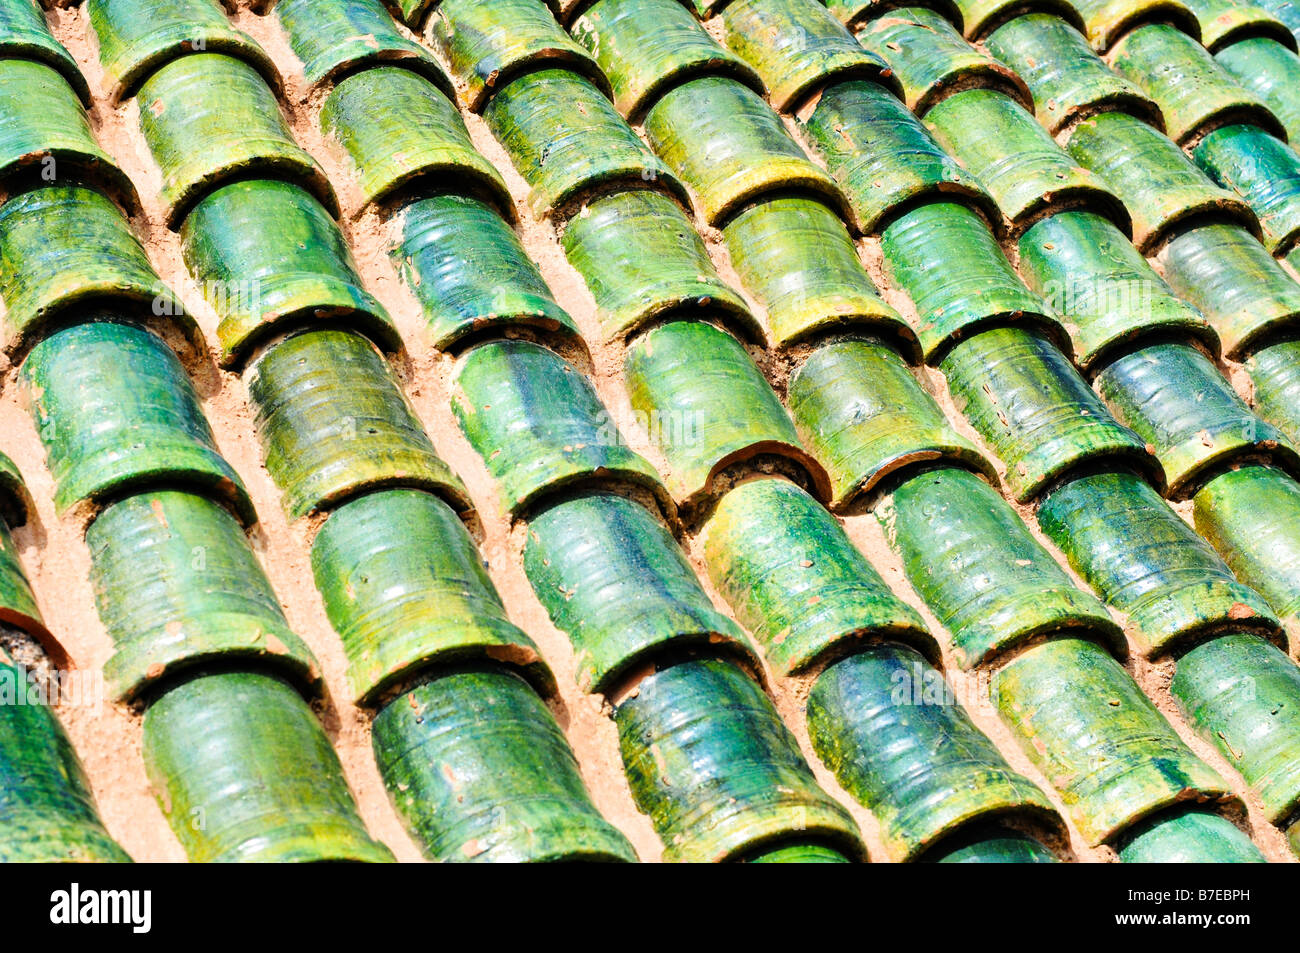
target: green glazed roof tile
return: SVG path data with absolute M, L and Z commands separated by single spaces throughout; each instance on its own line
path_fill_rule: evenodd
M 908 107 L 922 117 L 933 104 L 953 92 L 975 87 L 999 89 L 1015 97 L 1026 107 L 1033 107 L 1033 100 L 1023 80 L 999 61 L 975 48 L 941 15 L 925 7 L 901 7 L 873 20 L 857 34 L 860 42 L 881 57 L 900 78 Z
M 750 64 L 717 42 L 678 0 L 599 0 L 584 11 L 571 25 L 572 36 L 592 53 L 611 84 L 615 103 L 622 115 L 636 122 L 669 87 L 695 75 L 714 74 L 730 75 L 763 93 L 763 82 Z
M 1282 124 L 1290 141 L 1300 141 L 1300 101 L 1288 93 L 1300 84 L 1300 58 L 1289 48 L 1266 36 L 1238 41 L 1225 47 L 1216 54 L 1215 59 L 1245 88 L 1263 101 Z
M 248 35 L 233 28 L 214 0 L 86 0 L 87 15 L 94 34 L 110 97 L 114 101 L 129 98 L 147 77 L 168 62 L 196 51 L 218 53 L 242 59 L 258 71 L 272 87 L 279 89 L 280 78 L 275 64 L 262 48 Z
M 892 91 L 898 91 L 901 87 L 885 58 L 877 51 L 857 43 L 854 38 L 818 0 L 732 0 L 723 10 L 720 17 L 727 46 L 749 63 L 763 79 L 773 105 L 782 110 L 792 109 L 827 85 L 854 78 L 868 79 Z
M 380 63 L 400 65 L 429 79 L 450 95 L 453 87 L 434 57 L 423 47 L 400 32 L 379 0 L 344 0 L 332 3 L 319 3 L 312 0 L 282 0 L 274 10 L 309 86 L 314 87 L 331 82 L 347 73 Z
M 449 63 L 462 106 L 480 113 L 491 98 L 509 85 L 515 77 L 540 68 L 564 68 L 593 82 L 606 94 L 609 90 L 609 82 L 591 54 L 566 34 L 540 0 L 496 0 L 486 3 L 475 0 L 441 0 L 429 24 L 429 39 Z
M 1118 41 L 1107 57 L 1113 68 L 1140 87 L 1160 106 L 1170 138 L 1182 144 L 1226 121 L 1247 122 L 1280 136 L 1286 135 L 1280 123 L 1260 100 L 1246 90 L 1193 38 L 1166 23 L 1152 23 L 1137 28 Z
M 1287 24 L 1264 6 L 1235 0 L 1183 0 L 1196 17 L 1201 29 L 1201 42 L 1213 54 L 1230 45 L 1251 37 L 1266 37 L 1296 50 L 1297 41 Z
M 55 39 L 45 19 L 39 0 L 3 0 L 0 4 L 0 50 L 8 57 L 44 62 L 59 71 L 75 90 L 85 105 L 89 105 L 91 97 L 88 85 L 75 60 L 65 47 Z

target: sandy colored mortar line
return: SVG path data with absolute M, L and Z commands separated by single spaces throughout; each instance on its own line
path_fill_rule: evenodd
M 581 772 L 598 809 L 628 837 L 643 861 L 657 861 L 663 848 L 647 817 L 637 810 L 623 771 L 616 726 L 608 716 L 603 699 L 578 689 L 576 657 L 567 636 L 554 627 L 522 570 L 523 527 L 512 527 L 497 503 L 496 484 L 460 430 L 451 409 L 453 360 L 434 348 L 417 302 L 399 277 L 386 249 L 396 235 L 396 221 L 385 222 L 372 212 L 357 214 L 359 192 L 350 163 L 334 143 L 321 135 L 317 121 L 320 95 L 308 101 L 301 71 L 275 16 L 260 17 L 244 10 L 232 19 L 236 26 L 253 36 L 278 64 L 285 82 L 284 106 L 296 139 L 322 164 L 348 212 L 343 227 L 365 287 L 386 306 L 408 350 L 398 369 L 406 395 L 442 457 L 463 480 L 477 509 L 480 550 L 511 619 L 532 637 L 557 677 L 558 695 L 550 705 L 576 754 Z M 562 305 L 569 309 L 586 333 L 595 327 L 594 305 L 576 273 L 557 277 L 555 264 L 568 265 L 553 238 L 549 255 L 538 255 L 538 235 L 550 233 L 550 227 L 525 216 L 527 188 L 506 161 L 504 169 L 521 218 L 524 243 L 534 257 L 551 259 L 543 271 Z M 476 145 L 496 144 L 478 119 Z M 487 157 L 500 166 L 505 155 L 499 151 Z
M 316 708 L 338 754 L 367 828 L 403 861 L 422 857 L 392 810 L 370 752 L 369 717 L 350 703 L 345 677 L 346 662 L 339 639 L 327 622 L 312 577 L 303 528 L 288 526 L 277 490 L 263 466 L 244 389 L 237 375 L 216 369 L 214 349 L 202 366 L 190 369 L 219 450 L 246 483 L 261 521 L 248 536 L 294 630 L 307 642 L 321 663 L 328 700 Z M 50 18 L 57 37 L 74 55 L 95 96 L 90 119 L 101 144 L 119 163 L 139 188 L 144 212 L 132 220 L 162 281 L 182 296 L 210 343 L 214 338 L 216 315 L 188 286 L 189 277 L 181 259 L 178 236 L 164 226 L 157 193 L 149 185 L 157 174 L 139 129 L 134 101 L 112 109 L 104 96 L 104 81 L 83 7 L 56 10 Z M 113 709 L 108 728 L 90 734 L 74 709 L 66 716 L 75 745 L 85 762 L 109 828 L 138 861 L 186 859 L 148 791 L 140 758 L 139 719 Z M 111 653 L 111 644 L 96 617 L 93 624 L 98 638 L 93 667 L 99 668 Z M 89 559 L 83 542 L 76 540 L 77 580 L 84 580 Z M 33 482 L 33 492 L 42 503 L 52 497 L 52 483 L 46 474 L 42 483 Z M 89 592 L 75 601 L 87 618 L 95 615 Z M 70 645 L 79 662 L 87 654 Z M 31 480 L 34 470 L 27 464 L 23 469 Z
M 114 647 L 98 616 L 89 579 L 90 558 L 83 536 L 83 525 L 74 519 L 59 520 L 53 508 L 54 482 L 46 466 L 44 450 L 15 387 L 9 385 L 0 397 L 0 429 L 6 435 L 3 450 L 13 458 L 26 480 L 36 504 L 36 519 L 13 534 L 47 626 L 66 650 L 76 673 L 101 673 Z M 92 703 L 77 704 L 62 698 L 56 710 L 85 768 L 100 813 L 110 833 L 135 860 L 182 861 L 186 858 L 155 800 L 144 769 L 141 751 L 141 720 L 139 714 L 113 703 L 103 695 Z M 91 117 L 101 144 L 112 151 L 97 121 L 103 90 L 98 64 L 81 25 L 81 10 L 60 9 L 45 11 L 55 36 L 72 54 L 90 83 L 95 102 Z
M 45 455 L 30 418 L 19 402 L 16 388 L 8 387 L 0 400 L 0 430 L 4 435 L 3 449 L 18 465 L 36 502 L 36 518 L 12 533 L 47 626 L 66 651 L 77 678 L 100 673 L 113 648 L 96 612 L 89 577 L 90 559 L 79 522 L 57 519 L 53 505 L 54 482 L 45 464 Z M 184 861 L 184 854 L 153 797 L 141 757 L 139 716 L 105 698 L 102 691 L 94 698 L 61 697 L 56 710 L 84 766 L 101 815 L 111 836 L 136 860 Z

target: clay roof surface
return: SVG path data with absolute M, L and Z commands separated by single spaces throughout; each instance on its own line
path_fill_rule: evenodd
M 988 862 L 1287 862 L 1300 846 L 1300 213 L 1300 11 L 1287 0 L 941 0 L 910 6 L 884 0 L 0 0 L 0 860 Z

